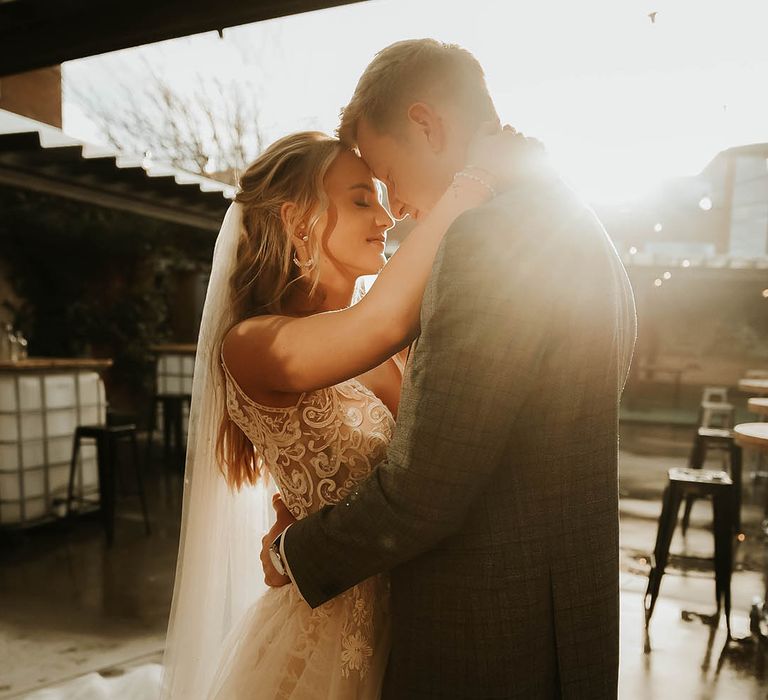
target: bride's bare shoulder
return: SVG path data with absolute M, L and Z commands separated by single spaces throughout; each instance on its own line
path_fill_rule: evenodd
M 237 364 L 241 355 L 246 355 L 252 358 L 255 349 L 261 346 L 287 321 L 288 317 L 276 315 L 261 315 L 247 318 L 239 322 L 227 331 L 222 342 L 222 351 L 225 362 Z
M 275 359 L 273 342 L 279 329 L 294 318 L 280 315 L 262 315 L 248 318 L 235 324 L 224 336 L 221 347 L 221 354 L 228 371 L 244 391 L 251 399 L 271 405 L 281 405 L 292 397 L 293 393 L 275 392 L 269 386 L 269 368 Z

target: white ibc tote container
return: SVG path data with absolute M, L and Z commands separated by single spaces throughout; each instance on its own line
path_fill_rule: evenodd
M 62 514 L 62 504 L 66 498 L 74 432 L 77 425 L 102 424 L 106 422 L 106 405 L 104 384 L 96 371 L 68 370 L 15 371 L 11 369 L 0 371 L 0 527 L 29 524 Z M 95 445 L 84 442 L 81 448 L 74 483 L 74 496 L 98 502 L 98 476 Z

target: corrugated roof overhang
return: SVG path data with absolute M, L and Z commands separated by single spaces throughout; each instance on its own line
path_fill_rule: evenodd
M 224 193 L 232 194 L 232 189 L 221 183 L 188 173 L 166 170 L 166 174 L 151 175 L 140 163 L 91 147 L 68 137 L 58 130 L 0 110 L 0 130 L 9 123 L 16 125 L 12 133 L 0 133 L 0 184 L 41 192 L 212 231 L 218 231 L 229 202 Z

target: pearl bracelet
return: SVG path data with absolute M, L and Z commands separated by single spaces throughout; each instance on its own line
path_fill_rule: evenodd
M 462 177 L 478 183 L 487 189 L 493 198 L 497 196 L 497 191 L 491 184 L 482 178 L 465 169 L 454 173 L 453 183 L 456 184 L 456 178 Z

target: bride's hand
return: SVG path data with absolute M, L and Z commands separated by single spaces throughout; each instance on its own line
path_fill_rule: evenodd
M 260 557 L 264 574 L 264 579 L 266 584 L 271 587 L 280 587 L 289 584 L 291 581 L 289 577 L 283 576 L 277 571 L 272 563 L 270 555 L 270 547 L 279 534 L 283 533 L 288 526 L 296 522 L 295 518 L 291 515 L 284 503 L 278 494 L 274 494 L 272 501 L 272 505 L 276 512 L 277 519 L 273 527 L 262 539 L 262 549 Z
M 497 192 L 501 192 L 509 188 L 514 180 L 525 173 L 525 165 L 530 162 L 530 155 L 543 153 L 543 149 L 538 141 L 526 137 L 508 124 L 502 128 L 498 122 L 485 122 L 478 129 L 471 140 L 467 154 L 467 162 L 464 171 L 481 179 Z

